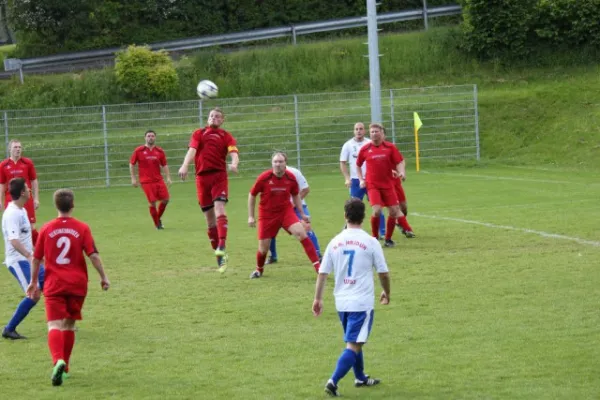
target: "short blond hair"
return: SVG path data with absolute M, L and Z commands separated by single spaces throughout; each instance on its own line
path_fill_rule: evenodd
M 283 157 L 285 162 L 287 163 L 288 159 L 287 154 L 283 151 L 274 151 L 271 158 L 273 160 L 274 157 L 279 155 Z
M 369 125 L 369 129 L 376 128 L 377 128 L 383 132 L 385 132 L 385 129 L 382 124 L 374 122 Z

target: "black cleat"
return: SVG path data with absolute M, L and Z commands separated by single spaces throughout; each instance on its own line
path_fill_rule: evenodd
M 354 382 L 355 387 L 372 386 L 374 386 L 380 383 L 381 382 L 379 379 L 371 378 L 367 375 L 366 376 L 367 379 L 364 381 L 360 381 L 362 380 L 355 379 L 355 384 Z
M 389 239 L 387 239 L 386 241 L 385 239 L 384 247 L 390 248 L 395 246 L 395 242 L 393 240 Z
M 10 331 L 9 331 L 5 328 L 4 328 L 2 333 L 2 337 L 6 339 L 17 340 L 22 339 L 26 339 L 26 337 L 19 334 L 16 330 Z
M 163 230 L 164 228 L 163 223 L 162 225 L 162 220 L 159 220 L 159 222 L 156 228 L 159 230 Z
M 325 392 L 329 394 L 330 396 L 334 397 L 338 397 L 341 395 L 337 392 L 338 388 L 337 385 L 334 384 L 332 380 L 329 380 L 326 385 L 325 388 Z
M 269 256 L 265 263 L 265 265 L 277 263 L 278 261 L 278 259 L 271 256 Z
M 402 230 L 402 234 L 404 234 L 406 238 L 415 238 L 416 236 L 413 231 Z

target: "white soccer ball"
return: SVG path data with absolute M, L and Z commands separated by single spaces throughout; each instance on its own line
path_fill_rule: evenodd
M 218 89 L 217 85 L 213 82 L 209 80 L 203 80 L 198 83 L 197 88 L 197 93 L 199 97 L 203 100 L 211 99 L 217 97 L 218 93 Z

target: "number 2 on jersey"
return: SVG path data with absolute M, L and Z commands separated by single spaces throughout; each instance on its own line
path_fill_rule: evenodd
M 60 265 L 65 265 L 70 263 L 72 261 L 67 257 L 66 257 L 69 251 L 71 244 L 71 242 L 69 238 L 65 236 L 63 236 L 58 239 L 56 244 L 59 249 L 62 249 L 56 260 L 56 263 Z
M 355 255 L 355 250 L 344 250 L 343 253 L 344 255 L 348 255 L 349 256 L 348 265 L 348 269 L 347 276 L 350 277 L 352 276 L 352 271 L 354 255 Z

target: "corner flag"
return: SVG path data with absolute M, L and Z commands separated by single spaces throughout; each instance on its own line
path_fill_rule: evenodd
M 413 112 L 414 120 L 414 129 L 415 139 L 416 161 L 416 167 L 417 173 L 420 169 L 419 154 L 419 149 L 418 132 L 420 128 L 421 128 L 423 124 L 417 112 Z

